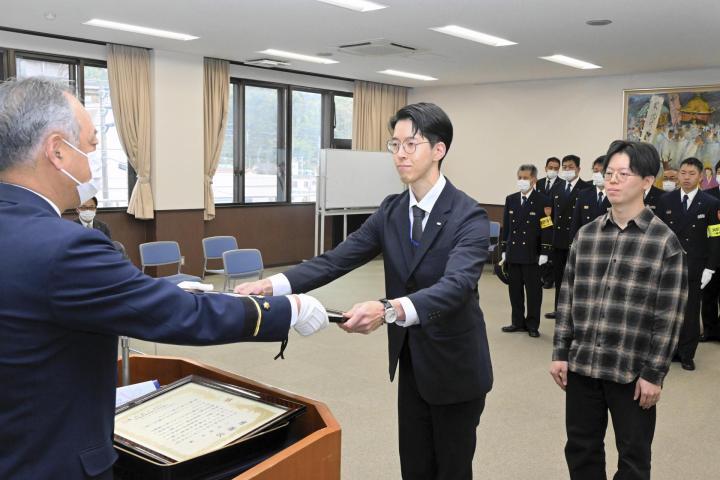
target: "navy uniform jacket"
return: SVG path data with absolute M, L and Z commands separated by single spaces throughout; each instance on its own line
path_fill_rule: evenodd
M 93 219 L 92 227 L 95 229 L 100 231 L 105 234 L 108 238 L 112 239 L 108 225 L 104 222 L 97 219 Z M 74 220 L 74 222 L 84 226 L 79 218 Z
M 338 278 L 383 253 L 386 298 L 408 297 L 412 301 L 421 322 L 408 328 L 393 324 L 387 324 L 390 380 L 394 377 L 403 343 L 407 340 L 412 360 L 412 366 L 419 393 L 430 404 L 453 404 L 481 398 L 492 388 L 492 372 L 484 317 L 479 305 L 478 282 L 484 263 L 488 260 L 489 224 L 486 212 L 471 198 L 447 181 L 428 218 L 419 247 L 412 247 L 409 213 L 409 191 L 387 197 L 376 212 L 356 231 L 334 249 L 284 272 L 294 292 L 310 291 Z
M 697 282 L 705 268 L 717 271 L 720 266 L 720 236 L 709 237 L 708 226 L 719 224 L 718 213 L 720 202 L 711 196 L 701 191 L 698 191 L 688 209 L 688 213 L 683 215 L 682 196 L 682 189 L 678 189 L 662 196 L 658 202 L 655 214 L 666 223 L 677 236 L 687 255 L 688 263 L 688 278 Z
M 573 213 L 570 232 L 571 236 L 571 240 L 574 239 L 577 232 L 581 227 L 591 222 L 600 216 L 606 214 L 611 205 L 604 190 L 603 193 L 603 201 L 601 205 L 598 205 L 598 196 L 597 188 L 594 186 L 580 192 L 577 199 Z
M 719 185 L 714 187 L 706 190 L 703 190 L 703 192 L 710 195 L 716 199 L 720 201 L 720 189 Z
M 546 217 L 545 209 L 549 207 L 549 198 L 533 189 L 525 206 L 521 206 L 521 192 L 516 192 L 506 197 L 503 218 L 503 234 L 500 246 L 501 252 L 506 252 L 506 259 L 507 263 L 526 264 L 537 264 L 539 255 L 551 255 L 552 226 L 548 223 L 546 227 L 542 229 L 541 220 Z
M 656 213 L 656 208 L 658 200 L 662 196 L 667 192 L 653 185 L 645 196 L 644 198 L 644 202 L 646 206 L 650 207 L 653 213 Z
M 264 312 L 260 323 L 255 300 L 221 295 L 196 295 L 185 292 L 169 282 L 144 275 L 120 254 L 104 234 L 60 218 L 48 202 L 28 190 L 0 182 L 0 367 L 0 479 L 61 479 L 112 478 L 111 467 L 117 456 L 112 446 L 119 335 L 165 343 L 201 345 L 227 343 L 245 340 L 279 341 L 287 337 L 291 307 L 286 297 L 268 298 L 271 309 Z
M 559 186 L 553 186 L 551 194 L 553 222 L 553 248 L 561 250 L 569 250 L 572 238 L 571 235 L 571 226 L 574 209 L 579 193 L 592 185 L 579 178 L 569 196 L 565 194 L 565 185 Z
M 550 192 L 546 192 L 545 185 L 546 187 L 547 177 L 538 180 L 536 184 L 536 190 L 540 193 L 544 194 L 550 198 Z M 565 186 L 565 181 L 560 178 L 556 178 L 552 186 L 551 191 L 559 185 L 561 185 L 564 190 Z

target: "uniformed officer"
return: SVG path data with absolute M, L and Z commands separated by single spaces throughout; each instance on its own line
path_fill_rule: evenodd
M 506 262 L 509 279 L 509 293 L 512 310 L 512 324 L 501 328 L 504 333 L 527 331 L 529 336 L 535 338 L 540 336 L 539 331 L 542 291 L 540 272 L 540 266 L 547 263 L 551 248 L 552 221 L 550 215 L 549 198 L 535 190 L 537 175 L 537 168 L 530 164 L 521 165 L 517 173 L 517 185 L 519 191 L 506 197 L 503 221 L 503 235 L 500 245 L 502 262 Z M 527 297 L 527 311 L 524 305 Z
M 645 192 L 644 197 L 644 202 L 655 214 L 657 203 L 660 197 L 665 194 L 665 191 L 659 188 L 652 184 Z
M 703 289 L 708 285 L 720 263 L 720 221 L 718 217 L 719 202 L 711 196 L 699 190 L 699 186 L 703 165 L 697 158 L 691 157 L 682 161 L 678 174 L 680 188 L 661 197 L 656 208 L 656 215 L 668 225 L 678 237 L 687 255 L 688 273 L 688 297 L 677 352 L 683 368 L 687 370 L 695 370 L 694 358 L 700 335 L 700 303 Z
M 611 207 L 610 203 L 605 192 L 603 168 L 606 156 L 604 155 L 597 158 L 593 163 L 593 172 L 592 183 L 595 188 L 589 188 L 580 192 L 574 209 L 571 224 L 571 243 L 579 229 L 607 212 Z
M 546 159 L 545 168 L 546 177 L 539 179 L 536 185 L 536 190 L 551 199 L 553 188 L 564 188 L 565 181 L 558 177 L 561 167 L 561 162 L 559 158 L 553 156 Z M 551 260 L 540 267 L 540 272 L 543 289 L 551 289 L 554 285 L 554 275 Z
M 707 286 L 703 289 L 702 296 L 702 305 L 701 312 L 703 331 L 700 337 L 700 342 L 705 342 L 713 340 L 720 341 L 720 320 L 719 316 L 720 296 L 720 275 L 713 275 L 713 277 Z M 703 191 L 720 201 L 720 187 L 717 186 Z M 716 180 L 720 179 L 720 160 L 715 166 Z
M 564 271 L 571 242 L 570 231 L 573 212 L 579 192 L 590 187 L 589 183 L 579 178 L 580 168 L 580 158 L 575 155 L 568 155 L 563 158 L 560 176 L 565 182 L 561 189 L 557 185 L 551 192 L 553 231 L 553 251 L 552 255 L 555 290 L 555 297 L 554 304 L 556 309 Z M 555 311 L 545 315 L 546 318 L 555 318 Z

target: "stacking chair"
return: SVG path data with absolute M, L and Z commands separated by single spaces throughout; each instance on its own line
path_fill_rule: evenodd
M 222 260 L 223 253 L 229 250 L 233 250 L 238 248 L 237 242 L 235 236 L 213 236 L 213 237 L 202 238 L 202 243 L 204 259 L 203 278 L 204 279 L 206 273 L 217 274 L 224 274 L 224 269 L 208 269 L 208 260 Z
M 202 280 L 198 277 L 181 273 L 181 266 L 182 260 L 178 243 L 174 241 L 157 241 L 140 244 L 139 248 L 142 270 L 144 273 L 146 267 L 177 264 L 177 274 L 161 277 L 171 282 L 177 284 L 184 281 L 200 281 Z
M 225 292 L 234 285 L 236 279 L 243 279 L 257 276 L 258 278 L 262 278 L 263 270 L 263 264 L 260 251 L 256 249 L 236 249 L 227 251 L 222 254 L 225 278 L 224 287 Z

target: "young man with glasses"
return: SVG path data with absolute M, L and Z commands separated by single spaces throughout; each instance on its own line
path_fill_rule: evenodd
M 704 288 L 710 283 L 720 265 L 720 229 L 718 215 L 720 204 L 714 197 L 698 189 L 703 168 L 702 164 L 697 158 L 691 157 L 682 161 L 678 173 L 679 189 L 665 195 L 659 200 L 656 213 L 671 229 L 678 237 L 683 248 L 687 253 L 688 275 L 689 288 L 687 294 L 687 302 L 677 353 L 683 369 L 690 371 L 695 370 L 694 359 L 700 337 L 700 306 Z M 708 301 L 717 301 L 710 293 Z
M 112 239 L 110 230 L 107 224 L 96 218 L 96 214 L 98 203 L 97 197 L 92 197 L 91 199 L 85 202 L 79 207 L 76 210 L 78 217 L 75 222 L 85 227 L 86 228 L 99 230 L 103 233 L 110 239 Z
M 566 457 L 571 480 L 606 479 L 604 443 L 609 411 L 612 417 L 619 457 L 617 477 L 625 480 L 650 479 L 651 447 L 656 421 L 656 405 L 678 340 L 687 286 L 687 275 L 683 248 L 674 233 L 643 204 L 644 191 L 654 182 L 660 163 L 658 153 L 651 144 L 618 140 L 610 145 L 604 167 L 605 190 L 612 206 L 609 211 L 580 230 L 571 246 L 559 302 L 550 372 L 554 380 L 566 392 Z
M 236 293 L 273 294 L 310 291 L 328 283 L 383 254 L 386 298 L 356 304 L 345 314 L 347 321 L 340 327 L 349 332 L 369 333 L 387 323 L 390 379 L 394 378 L 399 363 L 398 408 L 400 465 L 403 479 L 472 479 L 472 464 L 476 443 L 476 431 L 485 403 L 485 396 L 492 386 L 492 373 L 484 317 L 479 305 L 478 282 L 483 264 L 488 259 L 489 224 L 486 212 L 471 198 L 453 186 L 439 170 L 453 138 L 452 124 L 444 111 L 434 104 L 420 103 L 402 107 L 390 121 L 391 139 L 387 143 L 400 178 L 409 188 L 404 193 L 387 197 L 376 211 L 360 228 L 334 249 L 270 278 L 237 286 Z

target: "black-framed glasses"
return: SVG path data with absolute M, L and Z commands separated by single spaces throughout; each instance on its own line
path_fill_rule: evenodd
M 388 140 L 387 144 L 387 148 L 391 153 L 396 154 L 398 153 L 401 146 L 406 153 L 411 154 L 415 152 L 418 145 L 428 143 L 432 143 L 428 141 L 423 142 L 419 142 L 412 138 L 409 138 L 402 142 L 394 139 Z
M 629 177 L 640 176 L 631 172 L 626 170 L 621 171 L 606 171 L 603 175 L 605 181 L 611 181 L 614 176 L 616 176 L 619 183 L 623 183 L 627 181 Z

